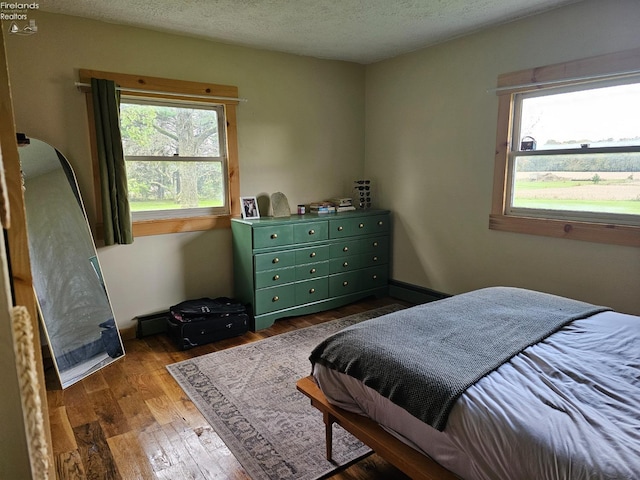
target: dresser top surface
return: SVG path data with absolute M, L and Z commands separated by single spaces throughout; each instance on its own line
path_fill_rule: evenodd
M 369 209 L 365 210 L 359 210 L 335 213 L 325 213 L 321 214 L 313 213 L 309 213 L 302 215 L 293 214 L 289 217 L 262 217 L 258 219 L 251 219 L 233 218 L 232 222 L 244 224 L 252 226 L 270 226 L 280 224 L 302 223 L 312 221 L 363 217 L 377 215 L 389 214 L 389 210 L 375 209 Z

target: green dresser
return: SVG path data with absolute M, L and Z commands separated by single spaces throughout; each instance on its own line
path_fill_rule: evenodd
M 232 219 L 235 297 L 250 305 L 255 320 L 253 331 L 270 327 L 277 318 L 307 314 L 337 307 L 371 295 L 385 296 L 388 292 L 390 237 L 390 213 L 384 210 L 363 210 L 332 214 L 310 214 L 279 218 L 268 217 L 254 220 Z

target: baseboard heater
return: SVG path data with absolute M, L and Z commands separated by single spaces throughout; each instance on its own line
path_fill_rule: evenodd
M 136 317 L 137 321 L 136 338 L 141 338 L 160 333 L 166 333 L 168 330 L 167 322 L 168 318 L 168 312 L 164 311 L 146 315 L 138 316 Z

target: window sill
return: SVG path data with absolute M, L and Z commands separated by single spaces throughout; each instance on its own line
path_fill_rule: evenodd
M 622 225 L 543 219 L 510 216 L 499 214 L 490 214 L 489 229 L 511 232 L 554 237 L 617 245 L 640 247 L 640 226 Z
M 133 222 L 133 237 L 138 237 L 183 232 L 202 231 L 223 228 L 230 228 L 231 222 L 231 215 L 220 215 L 218 216 L 211 215 L 188 218 L 157 219 L 152 220 L 136 221 Z
M 231 225 L 231 219 L 235 215 L 225 215 L 215 216 L 211 215 L 198 217 L 177 219 L 168 219 L 137 221 L 132 222 L 134 240 L 139 237 L 175 233 L 201 231 L 217 229 L 229 229 Z M 97 244 L 103 240 L 104 236 L 103 224 L 100 223 L 96 225 L 96 233 L 94 237 Z

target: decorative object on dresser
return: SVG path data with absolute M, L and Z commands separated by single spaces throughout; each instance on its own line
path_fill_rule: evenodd
M 240 197 L 241 202 L 242 212 L 242 218 L 249 219 L 255 219 L 260 218 L 257 200 L 255 196 L 251 197 Z
M 337 212 L 341 212 L 355 210 L 355 207 L 353 206 L 353 202 L 351 197 L 337 197 L 330 200 L 335 206 Z
M 322 201 L 318 202 L 312 202 L 309 206 L 309 213 L 321 214 L 326 213 L 336 213 L 336 209 L 334 204 L 330 201 Z
M 371 181 L 367 179 L 363 179 L 359 180 L 354 180 L 354 189 L 358 195 L 358 208 L 363 209 L 367 209 L 371 208 L 372 204 L 371 193 Z
M 271 203 L 274 217 L 287 217 L 291 216 L 290 208 L 287 197 L 281 192 L 276 192 L 271 195 Z
M 286 218 L 232 219 L 235 297 L 252 308 L 253 320 L 252 330 L 268 328 L 279 318 L 316 312 L 344 305 L 371 295 L 382 296 L 388 294 L 389 261 L 390 213 L 385 210 L 360 210 L 329 215 L 310 214 Z

